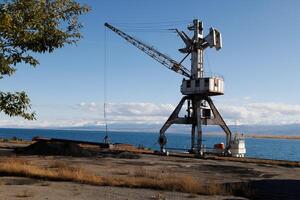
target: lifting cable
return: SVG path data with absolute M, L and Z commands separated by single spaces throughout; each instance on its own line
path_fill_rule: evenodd
M 103 93 L 104 91 L 103 98 L 103 113 L 105 128 L 105 136 L 103 140 L 104 143 L 109 143 L 108 131 L 107 120 L 106 110 L 107 106 L 107 73 L 106 75 L 107 71 L 107 29 L 105 26 L 104 33 L 104 59 L 103 76 L 103 86 L 104 88 Z

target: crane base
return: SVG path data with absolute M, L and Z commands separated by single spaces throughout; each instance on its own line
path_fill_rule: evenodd
M 167 138 L 165 133 L 169 127 L 173 124 L 188 124 L 192 125 L 191 134 L 191 148 L 189 152 L 197 154 L 198 157 L 202 157 L 204 154 L 204 148 L 202 142 L 202 125 L 218 125 L 222 128 L 226 135 L 226 147 L 225 149 L 227 153 L 230 148 L 231 135 L 232 135 L 230 130 L 223 119 L 219 112 L 215 106 L 212 100 L 209 96 L 188 95 L 183 97 L 173 112 L 160 130 L 160 133 L 159 137 L 158 142 L 160 146 L 161 153 L 165 153 L 165 146 L 167 143 Z M 183 117 L 179 117 L 179 114 L 186 100 L 188 105 L 187 108 L 187 114 Z

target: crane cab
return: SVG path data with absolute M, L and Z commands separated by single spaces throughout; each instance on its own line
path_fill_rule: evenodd
M 187 95 L 198 94 L 211 96 L 222 95 L 224 94 L 224 82 L 223 78 L 219 77 L 203 77 L 205 78 L 193 79 L 187 79 L 189 80 L 183 79 L 181 86 L 181 92 L 183 95 Z

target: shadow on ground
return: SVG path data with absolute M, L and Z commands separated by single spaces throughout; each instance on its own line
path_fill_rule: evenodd
M 285 200 L 296 200 L 300 199 L 300 180 L 278 179 L 265 179 L 261 180 L 256 180 L 243 183 L 227 183 L 225 184 L 226 188 L 230 188 L 234 191 L 232 191 L 233 195 L 241 196 L 244 197 L 252 199 L 261 200 L 269 199 L 280 200 L 284 199 Z

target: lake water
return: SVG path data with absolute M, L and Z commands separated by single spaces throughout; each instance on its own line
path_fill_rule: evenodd
M 252 157 L 272 159 L 285 160 L 300 161 L 300 140 L 274 139 L 264 139 L 246 138 L 247 157 Z M 56 138 L 88 141 L 97 142 L 102 142 L 104 135 L 104 131 L 76 130 L 60 130 L 38 129 L 12 129 L 0 128 L 0 138 L 10 138 L 15 137 L 30 141 L 33 137 L 40 136 L 50 138 Z M 137 146 L 140 145 L 154 149 L 158 149 L 159 145 L 156 142 L 158 137 L 158 133 L 127 132 L 109 132 L 109 137 L 112 143 L 129 143 Z M 190 136 L 187 134 L 170 133 L 166 135 L 168 139 L 167 147 L 175 148 L 188 149 L 190 148 Z M 225 142 L 225 137 L 219 136 L 213 136 L 208 133 L 204 137 L 203 143 L 208 147 L 212 147 L 216 143 Z

